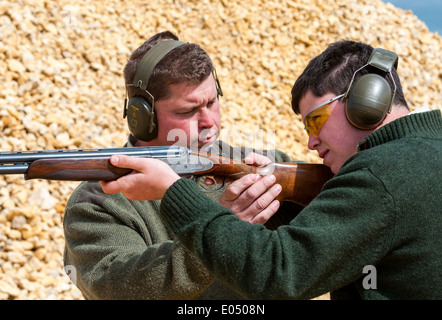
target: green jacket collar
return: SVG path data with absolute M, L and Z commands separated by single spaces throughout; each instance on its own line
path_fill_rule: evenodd
M 440 110 L 436 110 L 432 111 L 412 114 L 402 117 L 383 126 L 369 135 L 358 144 L 358 151 L 364 150 L 404 137 L 426 137 L 436 135 L 442 136 L 442 119 Z

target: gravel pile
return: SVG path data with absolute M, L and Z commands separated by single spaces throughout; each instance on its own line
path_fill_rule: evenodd
M 311 58 L 323 51 L 329 43 L 342 39 L 358 40 L 394 51 L 400 56 L 398 72 L 403 80 L 404 91 L 412 109 L 424 105 L 441 109 L 442 93 L 442 40 L 440 35 L 433 33 L 413 14 L 377 0 L 242 0 L 94 1 L 42 0 L 0 1 L 0 151 L 23 150 L 120 147 L 126 140 L 128 132 L 122 115 L 125 92 L 122 70 L 131 52 L 158 31 L 170 30 L 186 41 L 199 43 L 213 58 L 224 93 L 222 99 L 223 139 L 230 143 L 280 149 L 299 160 L 319 162 L 317 155 L 306 148 L 307 139 L 299 117 L 293 114 L 290 105 L 290 91 L 295 80 Z M 69 196 L 78 183 L 37 180 L 26 181 L 21 175 L 0 176 L 0 299 L 84 299 L 63 270 L 62 257 L 64 242 L 62 223 L 64 207 Z

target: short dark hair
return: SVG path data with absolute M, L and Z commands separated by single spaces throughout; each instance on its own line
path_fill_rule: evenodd
M 191 84 L 198 84 L 204 81 L 212 72 L 214 68 L 211 60 L 207 53 L 198 45 L 193 43 L 187 43 L 173 49 L 161 59 L 154 69 L 147 86 L 147 91 L 153 96 L 156 101 L 168 97 L 170 93 L 169 86 L 172 84 L 186 83 Z M 135 75 L 138 64 L 147 52 L 154 46 L 161 41 L 170 40 L 179 40 L 178 37 L 169 31 L 165 31 L 157 34 L 146 41 L 132 53 L 124 69 L 125 85 L 132 83 Z M 135 87 L 127 87 L 129 98 L 136 95 L 146 97 L 150 102 L 150 98 L 142 89 Z
M 315 96 L 320 97 L 328 93 L 332 93 L 338 95 L 346 92 L 355 71 L 366 64 L 374 48 L 364 43 L 347 40 L 342 40 L 329 45 L 325 51 L 310 61 L 305 69 L 295 83 L 291 91 L 292 97 L 292 108 L 296 115 L 300 113 L 299 102 L 309 89 Z M 403 93 L 399 77 L 395 68 L 393 68 L 392 73 L 397 89 L 393 104 L 396 105 L 402 105 L 409 109 Z M 378 73 L 385 78 L 393 89 L 394 86 L 388 74 L 381 72 L 379 73 L 376 68 L 368 66 L 357 73 L 355 77 L 355 81 L 365 74 L 370 73 Z

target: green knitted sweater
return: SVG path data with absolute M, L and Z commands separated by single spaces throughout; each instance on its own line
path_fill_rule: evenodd
M 261 299 L 309 299 L 331 291 L 331 298 L 396 299 L 442 299 L 442 121 L 439 110 L 402 117 L 378 129 L 361 142 L 359 152 L 348 160 L 337 174 L 325 184 L 322 192 L 287 225 L 272 231 L 260 226 L 241 221 L 229 211 L 216 203 L 208 201 L 189 181 L 181 179 L 169 188 L 161 204 L 162 217 L 175 232 L 182 243 L 198 256 L 213 274 L 246 297 Z
M 75 283 L 86 299 L 239 299 L 243 298 L 227 286 L 215 280 L 198 259 L 177 240 L 172 230 L 167 227 L 160 218 L 159 211 L 161 201 L 132 201 L 120 194 L 105 194 L 98 182 L 82 182 L 70 197 L 66 207 L 63 221 L 66 243 L 64 257 L 64 263 L 71 272 L 75 272 Z M 291 219 L 286 219 L 291 212 L 299 212 L 300 208 L 290 203 L 281 208 L 281 216 L 268 222 L 275 224 L 288 223 Z M 217 146 L 221 152 L 236 158 L 242 158 L 248 151 L 243 148 L 233 148 L 220 142 Z M 274 156 L 276 162 L 290 162 L 291 158 L 276 149 Z M 218 199 L 220 192 L 206 194 L 214 200 Z M 206 188 L 201 179 L 197 182 L 200 188 Z M 129 141 L 128 146 L 132 146 Z

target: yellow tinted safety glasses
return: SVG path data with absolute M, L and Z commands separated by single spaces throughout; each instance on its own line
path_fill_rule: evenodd
M 331 103 L 345 96 L 345 94 L 341 94 L 319 105 L 314 108 L 305 116 L 304 123 L 307 134 L 311 134 L 314 136 L 318 136 L 321 130 L 325 123 L 328 119 L 331 113 L 330 106 Z

